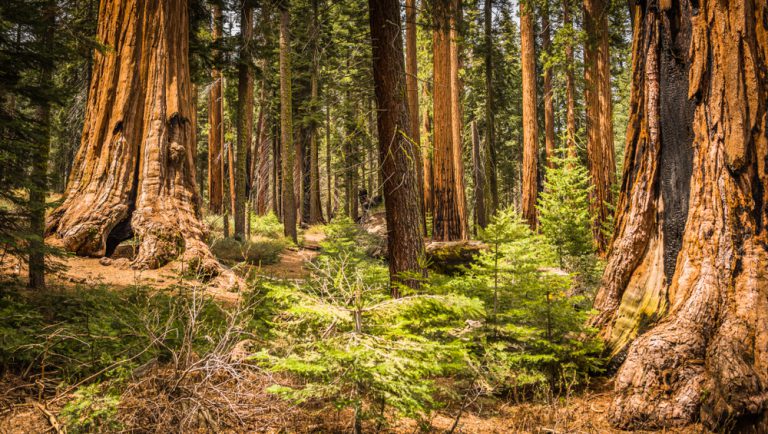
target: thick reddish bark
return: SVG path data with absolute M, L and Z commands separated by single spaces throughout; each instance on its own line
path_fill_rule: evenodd
M 522 70 L 523 116 L 523 151 L 522 174 L 522 211 L 523 217 L 533 229 L 537 227 L 537 217 L 536 204 L 538 189 L 538 140 L 536 90 L 536 61 L 533 16 L 533 1 L 520 1 L 520 19 Z
M 194 146 L 196 142 L 188 59 L 188 3 L 183 0 L 166 0 L 149 3 L 129 0 L 104 0 L 100 6 L 98 39 L 112 49 L 96 52 L 92 84 L 87 105 L 82 143 L 64 203 L 49 216 L 47 234 L 55 237 L 68 250 L 81 255 L 98 256 L 109 255 L 118 242 L 135 234 L 139 242 L 139 252 L 133 264 L 137 267 L 157 267 L 175 258 L 183 252 L 186 259 L 198 259 L 198 264 L 212 271 L 219 268 L 204 242 L 204 228 L 199 215 L 200 199 L 195 185 Z
M 433 93 L 434 126 L 433 137 L 434 142 L 433 161 L 433 238 L 438 241 L 459 240 L 465 238 L 465 223 L 462 219 L 460 200 L 464 196 L 460 196 L 457 188 L 459 184 L 454 139 L 452 104 L 451 37 L 450 29 L 453 11 L 453 0 L 434 0 L 432 4 L 432 14 L 435 28 L 433 35 L 434 88 Z
M 617 207 L 616 231 L 596 306 L 600 313 L 595 320 L 618 360 L 625 359 L 615 379 L 616 397 L 609 415 L 617 425 L 627 428 L 653 428 L 685 424 L 700 419 L 711 428 L 765 431 L 768 400 L 768 278 L 766 274 L 768 232 L 765 227 L 768 186 L 765 164 L 768 153 L 768 25 L 768 4 L 760 0 L 737 0 L 730 2 L 639 2 L 634 8 L 633 83 L 622 188 Z
M 418 161 L 422 161 L 421 150 L 422 145 L 420 134 L 420 116 L 418 95 L 419 91 L 418 85 L 417 28 L 416 22 L 417 18 L 416 0 L 405 0 L 406 22 L 406 88 L 410 121 L 410 131 L 418 153 L 417 154 Z M 420 205 L 422 220 L 422 231 L 426 234 L 426 202 L 423 194 L 421 194 Z M 418 186 L 421 192 L 425 188 L 424 183 L 424 167 L 420 163 L 417 168 L 418 172 Z
M 467 239 L 466 195 L 465 191 L 464 174 L 462 129 L 463 123 L 463 114 L 461 97 L 462 91 L 462 84 L 459 76 L 460 62 L 459 29 L 461 25 L 462 5 L 461 0 L 451 0 L 450 27 L 450 72 L 451 112 L 451 128 L 454 164 L 454 174 L 456 199 L 458 207 L 459 218 L 462 226 L 460 239 Z
M 566 136 L 567 142 L 566 144 L 569 158 L 577 158 L 576 137 L 575 90 L 574 65 L 574 54 L 573 45 L 570 37 L 566 41 L 564 49 L 565 55 L 565 71 L 566 93 Z M 563 0 L 563 26 L 568 32 L 573 32 L 573 28 L 571 6 L 570 0 Z
M 287 1 L 283 1 L 280 6 L 279 66 L 280 72 L 280 122 L 281 138 L 280 143 L 281 155 L 282 215 L 285 235 L 297 243 L 297 203 L 294 188 L 294 171 L 296 164 L 295 148 L 293 144 L 292 99 L 291 77 L 290 18 Z
M 552 68 L 546 65 L 544 69 L 543 85 L 544 119 L 545 139 L 546 167 L 554 167 L 555 149 L 554 105 L 553 99 L 552 78 Z M 545 0 L 541 11 L 542 17 L 542 47 L 545 53 L 551 54 L 551 28 L 549 14 L 549 0 Z
M 222 74 L 218 68 L 213 67 L 211 71 L 212 82 L 209 95 L 209 131 L 208 144 L 209 148 L 208 159 L 208 174 L 209 208 L 213 213 L 220 214 L 223 210 L 224 170 L 224 158 L 222 154 L 223 143 Z M 223 20 L 221 7 L 218 2 L 212 2 L 212 35 L 214 44 L 218 44 L 222 36 Z M 213 56 L 217 57 L 217 51 L 214 49 Z
M 607 15 L 610 3 L 605 0 L 584 0 L 584 25 L 587 37 L 584 49 L 585 77 L 585 95 L 587 119 L 587 152 L 589 173 L 593 188 L 590 193 L 590 203 L 591 211 L 594 216 L 593 234 L 598 250 L 604 253 L 607 249 L 608 241 L 604 232 L 604 227 L 611 217 L 611 206 L 613 202 L 612 187 L 615 182 L 615 159 L 614 155 L 610 79 L 610 61 L 609 57 Z

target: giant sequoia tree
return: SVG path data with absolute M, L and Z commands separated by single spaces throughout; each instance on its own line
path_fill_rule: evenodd
M 46 234 L 55 236 L 66 249 L 81 255 L 96 256 L 108 255 L 120 241 L 132 236 L 139 240 L 139 251 L 133 265 L 141 267 L 157 267 L 183 253 L 187 259 L 203 259 L 202 266 L 215 264 L 203 239 L 203 227 L 199 213 L 199 198 L 195 184 L 194 148 L 195 144 L 194 111 L 188 59 L 189 43 L 188 18 L 189 4 L 184 0 L 162 0 L 150 2 L 131 0 L 103 0 L 99 12 L 98 39 L 110 49 L 96 52 L 81 144 L 63 204 L 49 216 Z
M 625 359 L 616 377 L 616 396 L 611 413 L 614 422 L 623 427 L 654 427 L 683 424 L 700 417 L 708 425 L 764 423 L 768 400 L 768 255 L 766 230 L 768 134 L 768 4 L 763 0 L 685 1 L 637 2 L 634 7 L 633 83 L 622 188 L 617 208 L 616 232 L 596 306 L 601 313 L 595 318 L 619 359 Z

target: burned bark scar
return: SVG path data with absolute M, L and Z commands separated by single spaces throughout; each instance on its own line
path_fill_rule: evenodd
M 112 134 L 115 135 L 123 131 L 123 122 L 124 121 L 120 120 L 114 126 Z
M 688 80 L 691 63 L 687 53 L 690 44 L 691 34 L 690 20 L 681 20 L 678 13 L 665 13 L 663 17 L 660 57 L 660 96 L 659 105 L 661 138 L 660 173 L 660 185 L 662 198 L 664 205 L 663 226 L 664 252 L 664 270 L 667 281 L 671 281 L 675 268 L 682 241 L 688 215 L 688 207 L 693 160 L 693 150 L 692 146 L 694 135 L 692 126 L 696 103 L 688 99 Z

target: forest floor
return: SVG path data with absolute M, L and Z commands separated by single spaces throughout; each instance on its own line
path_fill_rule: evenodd
M 489 433 L 622 433 L 610 425 L 607 417 L 612 398 L 612 385 L 610 380 L 597 379 L 586 389 L 553 399 L 521 402 L 496 398 L 480 398 L 468 405 L 456 423 L 457 408 L 447 408 L 433 413 L 424 421 L 391 417 L 391 426 L 380 431 L 400 434 L 422 432 Z M 351 432 L 351 414 L 347 411 L 329 411 L 327 406 L 291 406 L 265 390 L 274 381 L 268 374 L 253 372 L 244 376 L 242 387 L 250 392 L 246 401 L 239 403 L 238 424 L 230 428 L 218 427 L 210 432 L 324 433 L 329 432 Z M 226 303 L 235 303 L 240 300 L 240 293 L 206 285 L 182 276 L 183 264 L 173 262 L 157 270 L 134 270 L 122 259 L 105 260 L 68 256 L 58 260 L 66 267 L 61 271 L 50 275 L 49 281 L 52 288 L 67 290 L 97 285 L 119 290 L 138 285 L 164 290 L 175 285 L 200 285 L 217 300 Z M 6 373 L 0 380 L 0 434 L 21 433 L 67 432 L 58 415 L 64 404 L 74 398 L 73 391 L 37 391 L 39 384 L 26 384 L 20 377 Z M 288 247 L 275 264 L 238 271 L 279 279 L 298 280 L 306 278 L 309 273 L 308 263 L 315 257 L 325 236 L 322 230 L 305 231 L 301 247 Z M 0 275 L 5 281 L 9 278 L 21 285 L 26 271 L 18 260 L 6 258 L 0 266 Z M 145 405 L 160 405 L 164 399 L 162 390 L 154 390 L 141 390 Z M 667 433 L 708 433 L 700 424 L 661 432 Z M 380 432 L 374 426 L 369 426 L 364 432 Z M 373 219 L 369 226 L 382 227 L 381 223 Z M 134 401 L 141 404 L 142 398 L 133 396 Z M 158 369 L 157 377 L 162 377 L 162 371 Z

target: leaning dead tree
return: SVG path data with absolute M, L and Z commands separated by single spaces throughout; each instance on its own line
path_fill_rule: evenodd
M 51 214 L 47 223 L 47 235 L 55 237 L 67 250 L 86 256 L 108 256 L 121 241 L 133 237 L 139 240 L 139 250 L 133 266 L 155 268 L 182 255 L 187 260 L 193 259 L 212 272 L 218 265 L 203 240 L 205 230 L 199 215 L 200 200 L 195 183 L 194 147 L 195 143 L 194 110 L 188 60 L 188 2 L 184 0 L 161 0 L 149 2 L 136 0 L 103 0 L 99 12 L 98 40 L 110 48 L 96 53 L 81 145 L 63 204 Z
M 681 425 L 700 418 L 707 426 L 736 428 L 766 421 L 768 402 L 768 233 L 766 229 L 768 196 L 768 114 L 768 4 L 763 0 L 693 1 L 667 2 L 639 2 L 634 5 L 633 82 L 622 188 L 617 208 L 616 232 L 596 305 L 600 312 L 595 320 L 610 344 L 616 361 L 623 361 L 616 378 L 616 396 L 611 412 L 612 421 L 624 428 L 648 428 Z

